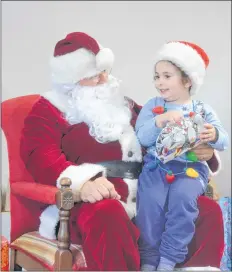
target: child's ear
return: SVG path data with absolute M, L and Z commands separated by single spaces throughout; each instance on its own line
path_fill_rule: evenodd
M 185 88 L 190 88 L 192 85 L 192 83 L 190 79 L 189 78 L 187 79 L 186 80 L 184 84 Z

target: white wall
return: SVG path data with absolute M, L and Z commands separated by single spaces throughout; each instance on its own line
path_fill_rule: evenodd
M 230 84 L 231 66 L 231 29 L 230 24 L 231 12 L 231 1 L 183 2 L 179 1 L 173 2 L 126 2 L 93 2 L 69 1 L 51 2 L 43 1 L 39 2 L 33 1 L 23 2 L 19 1 L 11 2 L 3 1 L 2 6 L 2 100 L 31 93 L 42 93 L 50 88 L 50 77 L 48 63 L 49 57 L 52 53 L 55 43 L 69 32 L 78 31 L 87 32 L 98 40 L 105 46 L 112 48 L 116 57 L 113 74 L 123 80 L 123 89 L 126 95 L 130 96 L 140 103 L 144 103 L 152 96 L 157 94 L 152 83 L 152 62 L 155 52 L 165 42 L 172 40 L 186 40 L 194 42 L 202 46 L 207 52 L 211 61 L 205 83 L 197 97 L 207 102 L 214 107 L 229 133 L 231 129 L 230 121 L 231 111 L 231 88 Z M 230 149 L 221 154 L 223 169 L 216 179 L 221 195 L 231 195 L 231 153 Z M 3 136 L 3 180 L 6 181 L 8 176 L 5 140 Z

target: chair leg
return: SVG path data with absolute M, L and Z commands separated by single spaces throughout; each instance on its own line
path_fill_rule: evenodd
M 10 249 L 10 271 L 22 271 L 22 267 L 16 264 L 16 250 L 12 249 Z
M 15 263 L 14 270 L 15 271 L 22 271 L 22 267 L 16 264 Z
M 14 271 L 15 263 L 16 251 L 14 249 L 10 249 L 10 268 L 9 266 L 10 270 L 10 271 Z

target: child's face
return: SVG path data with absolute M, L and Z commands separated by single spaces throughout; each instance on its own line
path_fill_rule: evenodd
M 189 80 L 183 81 L 183 78 L 181 72 L 176 66 L 171 63 L 167 61 L 161 61 L 156 64 L 155 69 L 155 77 L 154 75 L 155 85 L 156 89 L 158 90 L 160 94 L 165 100 L 170 102 L 173 101 L 180 101 L 186 99 L 190 97 L 189 90 L 190 85 L 191 87 L 191 83 Z

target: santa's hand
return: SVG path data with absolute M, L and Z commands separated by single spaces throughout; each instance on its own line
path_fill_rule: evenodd
M 204 127 L 205 128 L 200 135 L 200 138 L 202 142 L 206 143 L 211 142 L 215 142 L 217 137 L 216 137 L 217 135 L 215 127 L 211 124 L 205 124 Z
M 99 187 L 97 187 L 99 192 L 100 192 L 104 199 L 105 198 L 110 198 L 119 200 L 121 197 L 117 192 L 115 189 L 114 185 L 104 177 L 98 177 L 100 178 L 96 178 L 93 182 Z
M 80 198 L 83 202 L 87 202 L 94 203 L 103 199 L 103 197 L 98 190 L 97 185 L 91 181 L 86 181 L 82 187 L 80 191 Z
M 191 150 L 192 151 L 196 154 L 198 160 L 201 161 L 207 161 L 211 159 L 214 153 L 214 149 L 208 145 L 206 144 L 201 144 Z
M 120 199 L 120 195 L 116 192 L 113 184 L 109 182 L 106 178 L 102 177 L 98 178 L 93 181 L 87 181 L 82 187 L 80 191 L 80 197 L 83 202 L 87 202 L 94 203 L 103 199 L 104 198 L 109 198 Z

